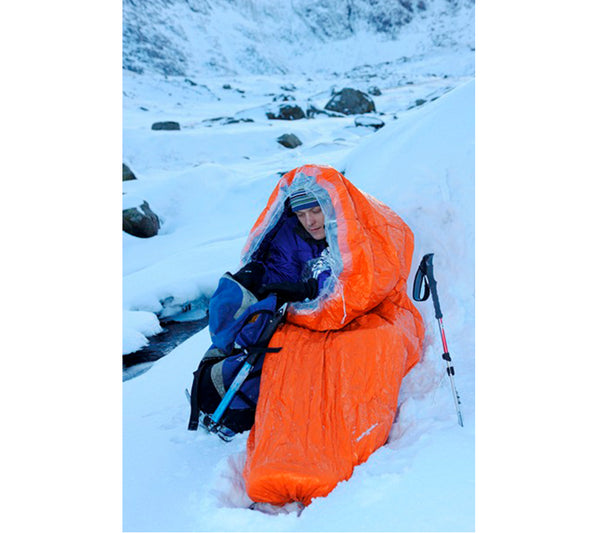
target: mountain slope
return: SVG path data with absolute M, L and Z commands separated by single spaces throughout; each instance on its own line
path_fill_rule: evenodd
M 400 40 L 403 55 L 408 56 L 425 52 L 436 47 L 474 47 L 474 0 L 404 0 L 392 2 L 384 0 L 208 0 L 123 0 L 123 68 L 136 72 L 150 72 L 173 76 L 260 74 L 310 73 L 315 68 L 311 53 L 318 48 L 322 55 L 319 68 L 332 71 L 339 68 L 339 49 L 333 48 L 331 53 L 326 52 L 328 45 L 345 42 L 343 53 L 350 68 L 359 65 L 352 62 L 353 57 L 360 61 L 362 47 L 379 47 L 385 58 L 387 43 L 392 42 L 396 51 Z

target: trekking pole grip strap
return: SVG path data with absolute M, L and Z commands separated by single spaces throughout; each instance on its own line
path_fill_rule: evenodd
M 437 320 L 443 317 L 439 301 L 437 289 L 437 283 L 434 277 L 433 266 L 433 252 L 424 256 L 421 262 L 420 269 L 423 267 L 429 286 L 433 300 L 435 311 L 435 316 Z
M 421 302 L 425 301 L 429 298 L 430 294 L 429 286 L 426 275 L 426 272 L 421 263 L 415 275 L 413 286 L 413 299 L 416 301 Z

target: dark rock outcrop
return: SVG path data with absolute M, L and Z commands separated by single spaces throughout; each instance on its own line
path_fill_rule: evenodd
M 143 203 L 139 206 L 123 210 L 123 231 L 136 237 L 147 238 L 157 235 L 160 226 L 160 222 L 158 217 L 150 208 L 149 204 L 144 200 Z
M 161 122 L 157 122 L 153 124 L 152 123 L 151 129 L 154 130 L 161 130 L 168 131 L 181 130 L 180 125 L 178 122 L 172 121 L 165 121 Z
M 297 105 L 281 105 L 275 112 L 271 111 L 267 112 L 266 113 L 268 119 L 287 120 L 296 120 L 306 118 L 306 116 L 302 108 Z
M 138 179 L 136 177 L 129 167 L 124 162 L 122 165 L 122 181 L 127 181 L 134 180 Z
M 292 134 L 285 134 L 277 138 L 277 142 L 283 146 L 287 148 L 293 149 L 303 144 L 296 135 Z
M 334 95 L 325 106 L 326 110 L 334 111 L 348 115 L 368 113 L 375 111 L 375 106 L 373 101 L 368 94 L 356 89 L 349 88 L 345 88 L 340 91 L 335 93 Z

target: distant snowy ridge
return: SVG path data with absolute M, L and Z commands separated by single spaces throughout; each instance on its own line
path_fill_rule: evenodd
M 474 46 L 474 0 L 218 0 L 123 0 L 123 68 L 138 73 L 147 72 L 176 76 L 311 73 L 317 63 L 320 69 L 333 71 L 340 68 L 350 69 L 360 65 L 365 55 L 363 49 L 381 48 L 377 57 L 390 60 L 397 59 L 398 40 L 404 55 L 411 56 L 438 47 Z M 386 42 L 394 41 L 393 57 L 386 57 Z M 315 49 L 321 50 L 320 61 L 314 62 Z M 322 48 L 342 42 L 344 47 Z

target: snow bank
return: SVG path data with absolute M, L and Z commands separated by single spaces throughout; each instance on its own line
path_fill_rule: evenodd
M 146 337 L 154 335 L 162 331 L 159 321 L 154 313 L 141 311 L 135 312 L 127 311 L 123 313 L 123 354 L 127 354 L 135 351 L 147 345 L 148 341 Z
M 384 128 L 366 140 L 350 154 L 343 164 L 346 176 L 361 189 L 374 195 L 401 215 L 415 233 L 415 251 L 412 271 L 413 275 L 420 259 L 425 253 L 434 252 L 434 267 L 443 312 L 451 316 L 448 331 L 450 347 L 455 346 L 454 339 L 468 339 L 459 352 L 465 354 L 466 364 L 473 359 L 475 236 L 475 145 L 475 81 L 470 81 L 438 99 L 406 113 L 394 123 Z M 427 303 L 420 305 L 428 311 L 431 306 Z M 434 331 L 437 324 L 431 322 Z

